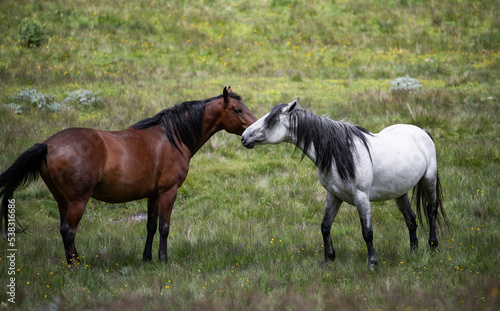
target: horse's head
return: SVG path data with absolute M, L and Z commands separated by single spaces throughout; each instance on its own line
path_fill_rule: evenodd
M 256 121 L 257 119 L 254 115 L 249 109 L 241 100 L 239 96 L 232 92 L 231 87 L 223 89 L 222 104 L 222 110 L 218 120 L 218 126 L 223 129 L 230 133 L 241 135 L 243 131 Z
M 245 130 L 242 135 L 242 145 L 250 149 L 256 145 L 269 144 L 277 144 L 286 141 L 290 138 L 290 113 L 295 109 L 298 104 L 299 98 L 287 104 L 284 103 L 276 105 L 270 112 L 258 120 Z

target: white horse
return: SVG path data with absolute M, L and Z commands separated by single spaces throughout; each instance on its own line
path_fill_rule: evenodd
M 435 146 L 429 133 L 413 125 L 398 124 L 386 128 L 378 134 L 372 134 L 365 129 L 342 121 L 335 121 L 328 118 L 318 116 L 299 107 L 297 99 L 288 104 L 280 104 L 245 130 L 242 135 L 242 145 L 248 148 L 263 144 L 277 144 L 283 142 L 293 143 L 318 166 L 319 181 L 326 190 L 326 208 L 321 227 L 324 243 L 326 261 L 334 260 L 335 255 L 330 234 L 332 224 L 343 201 L 357 207 L 361 223 L 363 237 L 367 245 L 369 266 L 373 269 L 378 263 L 372 241 L 373 236 L 370 201 L 382 201 L 394 199 L 404 218 L 409 231 L 411 249 L 418 248 L 416 216 L 410 206 L 408 193 L 413 187 L 417 197 L 417 212 L 420 224 L 422 223 L 421 206 L 425 206 L 424 213 L 430 228 L 429 244 L 433 249 L 439 245 L 436 236 L 436 219 L 446 221 L 446 215 L 442 207 Z M 441 213 L 438 218 L 438 209 Z

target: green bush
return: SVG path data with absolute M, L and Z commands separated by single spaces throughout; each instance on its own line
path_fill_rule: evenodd
M 45 27 L 36 20 L 32 20 L 25 18 L 19 26 L 19 38 L 22 44 L 28 48 L 32 47 L 41 46 L 45 39 Z

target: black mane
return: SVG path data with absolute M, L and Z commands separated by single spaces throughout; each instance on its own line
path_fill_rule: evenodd
M 295 136 L 297 141 L 296 148 L 300 146 L 303 152 L 302 159 L 312 144 L 316 154 L 316 159 L 315 163 L 319 170 L 323 172 L 330 170 L 333 163 L 335 163 L 338 173 L 342 180 L 354 180 L 355 176 L 355 158 L 358 154 L 354 146 L 354 140 L 359 139 L 363 144 L 371 156 L 366 136 L 372 134 L 364 128 L 352 125 L 346 122 L 332 120 L 326 117 L 322 117 L 298 107 L 297 107 L 289 113 L 291 131 Z M 277 120 L 277 116 L 287 104 L 279 104 L 272 109 L 265 121 L 265 126 L 272 126 Z
M 180 151 L 178 141 L 184 144 L 191 150 L 193 150 L 195 146 L 196 140 L 202 136 L 202 121 L 205 108 L 205 104 L 211 101 L 219 99 L 223 97 L 222 94 L 218 96 L 199 101 L 188 101 L 163 110 L 154 116 L 140 121 L 131 126 L 131 128 L 140 129 L 145 129 L 155 125 L 162 124 L 169 142 Z M 235 93 L 228 93 L 229 97 L 239 100 L 241 100 L 241 97 Z

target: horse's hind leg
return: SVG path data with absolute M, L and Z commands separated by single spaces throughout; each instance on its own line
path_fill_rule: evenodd
M 410 249 L 414 249 L 418 248 L 418 240 L 416 234 L 417 227 L 416 218 L 415 214 L 411 208 L 410 203 L 408 198 L 408 194 L 407 194 L 395 199 L 396 204 L 399 209 L 403 215 L 407 226 L 409 231 L 410 239 Z
M 420 182 L 420 187 L 422 187 L 424 193 L 426 205 L 426 209 L 428 218 L 429 228 L 429 246 L 434 249 L 438 247 L 438 242 L 436 234 L 436 221 L 438 209 L 439 204 L 437 198 L 437 178 L 429 179 L 423 178 Z
M 63 241 L 68 265 L 73 264 L 79 260 L 79 256 L 76 249 L 74 241 L 79 223 L 82 217 L 87 203 L 90 198 L 89 196 L 86 200 L 79 200 L 68 202 L 68 207 L 65 219 L 61 223 L 60 231 Z
M 49 174 L 46 164 L 42 164 L 40 170 L 40 174 L 46 185 L 56 201 L 58 205 L 59 212 L 60 218 L 60 224 L 61 226 L 66 216 L 68 208 L 68 203 L 65 197 L 64 196 L 57 187 L 52 180 L 52 179 Z
M 430 232 L 429 239 L 429 243 L 430 247 L 434 249 L 438 247 L 438 242 L 436 234 L 436 225 L 437 207 L 437 203 L 431 204 L 430 202 L 427 206 L 427 208 L 429 215 Z
M 331 230 L 332 224 L 336 216 L 342 201 L 327 191 L 326 192 L 326 203 L 325 212 L 323 220 L 321 224 L 321 230 L 323 237 L 324 244 L 325 250 L 324 254 L 325 256 L 325 261 L 333 261 L 335 258 L 335 252 L 333 248 L 331 237 Z
M 49 174 L 46 164 L 42 164 L 40 170 L 40 174 L 45 183 L 52 194 L 58 205 L 60 220 L 60 233 L 62 237 L 67 261 L 67 264 L 74 264 L 78 256 L 74 242 L 74 238 L 76 233 L 76 229 L 83 214 L 83 211 L 88 200 L 83 204 L 83 208 L 76 206 L 74 202 L 70 205 L 68 201 L 55 184 Z M 80 216 L 75 216 L 79 210 L 82 210 Z M 68 212 L 70 209 L 72 215 L 68 217 Z M 79 219 L 78 220 L 75 225 L 75 219 Z

